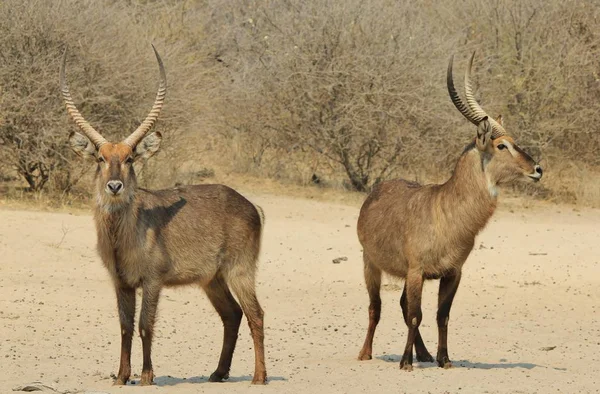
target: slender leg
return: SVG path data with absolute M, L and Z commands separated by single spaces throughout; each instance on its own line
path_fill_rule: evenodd
M 136 299 L 135 289 L 128 287 L 124 287 L 117 283 L 116 288 L 116 292 L 119 315 L 121 332 L 121 352 L 119 369 L 115 385 L 125 385 L 129 379 L 131 372 L 131 363 L 130 365 L 131 355 L 132 341 L 134 326 Z
M 255 291 L 255 283 L 253 275 L 231 278 L 229 282 L 232 289 L 239 299 L 243 312 L 246 316 L 253 340 L 255 353 L 255 369 L 252 384 L 266 384 L 267 378 L 264 353 L 264 313 L 257 299 Z
M 151 282 L 143 283 L 143 296 L 139 326 L 143 349 L 143 365 L 140 384 L 143 385 L 149 385 L 153 384 L 153 373 L 151 357 L 151 347 L 156 313 L 161 287 L 161 283 Z
M 223 278 L 219 275 L 212 280 L 205 289 L 206 294 L 220 316 L 224 326 L 224 337 L 222 350 L 217 369 L 210 376 L 209 381 L 214 382 L 220 382 L 229 378 L 229 373 L 236 344 L 240 325 L 243 313 L 241 308 L 232 295 Z
M 426 348 L 420 333 L 419 329 L 417 327 L 415 338 L 415 345 L 416 357 L 419 362 L 434 362 L 433 358 Z M 406 289 L 406 285 L 405 285 L 400 301 L 401 308 L 406 325 L 410 328 L 410 323 L 407 317 L 407 304 Z
M 372 345 L 375 331 L 380 319 L 381 309 L 381 300 L 380 296 L 381 278 L 382 273 L 380 269 L 369 263 L 363 254 L 364 264 L 364 271 L 365 281 L 370 300 L 369 309 L 369 323 L 366 337 L 362 348 L 358 356 L 358 360 L 368 360 L 372 359 Z
M 407 317 L 409 329 L 407 341 L 403 355 L 400 364 L 401 369 L 408 371 L 412 371 L 412 365 L 413 349 L 416 335 L 422 319 L 421 302 L 422 290 L 424 278 L 421 271 L 416 269 L 409 269 L 406 279 L 405 288 L 406 286 L 407 310 Z
M 439 287 L 437 321 L 438 329 L 438 344 L 437 361 L 439 366 L 443 368 L 451 368 L 452 364 L 448 355 L 447 342 L 447 338 L 449 315 L 453 300 L 459 285 L 461 277 L 461 273 L 459 270 L 457 273 L 441 278 Z

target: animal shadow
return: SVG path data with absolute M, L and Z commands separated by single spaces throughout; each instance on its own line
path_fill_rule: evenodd
M 401 355 L 393 354 L 385 354 L 387 355 L 376 356 L 375 358 L 386 362 L 395 363 L 399 363 L 402 357 Z M 413 366 L 420 369 L 437 367 L 437 362 L 420 362 L 416 360 L 416 355 L 413 355 Z
M 154 377 L 154 385 L 160 387 L 166 387 L 173 386 L 181 384 L 195 384 L 208 383 L 209 376 L 197 376 L 186 378 L 175 377 L 168 375 L 164 376 Z M 253 377 L 252 375 L 246 375 L 242 376 L 232 376 L 221 384 L 225 385 L 229 382 L 233 383 L 238 382 L 251 382 Z M 287 381 L 287 379 L 283 377 L 277 376 L 268 376 L 267 383 L 275 381 Z M 137 381 L 136 384 L 140 384 Z
M 507 360 L 503 359 L 498 363 L 490 363 L 472 362 L 468 360 L 452 360 L 453 368 L 461 368 L 484 369 L 486 370 L 491 369 L 510 369 L 515 368 L 532 369 L 537 367 L 544 368 L 550 368 L 562 371 L 566 370 L 566 368 L 560 368 L 548 367 L 541 365 L 530 363 L 514 363 L 504 362 Z M 389 355 L 376 356 L 377 359 L 387 362 L 394 362 L 399 363 L 402 356 L 394 354 L 387 354 Z M 428 368 L 437 367 L 437 363 L 430 363 L 416 362 L 413 363 L 419 368 Z

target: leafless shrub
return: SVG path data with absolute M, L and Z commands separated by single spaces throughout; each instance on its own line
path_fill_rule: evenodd
M 405 39 L 411 31 L 422 26 L 422 21 L 411 18 L 406 5 L 382 1 L 376 6 L 359 1 L 301 2 L 284 2 L 266 3 L 241 9 L 236 3 L 224 12 L 229 16 L 234 15 L 232 35 L 222 38 L 234 45 L 221 44 L 221 58 L 228 79 L 220 108 L 240 108 L 228 112 L 227 121 L 235 133 L 245 134 L 259 144 L 255 156 L 259 161 L 266 150 L 275 149 L 287 158 L 306 147 L 325 157 L 345 172 L 352 189 L 367 191 L 373 184 L 388 176 L 411 156 L 408 147 L 414 146 L 418 138 L 434 127 L 431 122 L 434 112 L 425 97 L 433 82 L 421 67 L 422 49 L 429 42 L 426 34 Z M 439 54 L 444 43 L 439 43 L 429 56 Z
M 156 17 L 154 26 L 164 33 L 157 45 L 171 41 L 167 55 L 183 49 L 170 35 L 173 30 L 166 27 L 181 9 L 174 5 L 165 13 L 148 5 L 141 9 L 141 4 L 127 4 L 119 2 L 67 1 L 56 2 L 7 0 L 0 3 L 0 7 L 3 17 L 0 21 L 0 85 L 2 89 L 0 108 L 0 160 L 4 168 L 10 168 L 24 179 L 32 191 L 40 191 L 50 184 L 54 192 L 68 193 L 90 167 L 83 168 L 79 160 L 72 162 L 73 157 L 66 145 L 68 134 L 75 127 L 68 121 L 58 90 L 58 63 L 63 51 L 68 48 L 68 78 L 78 105 L 87 118 L 109 137 L 118 139 L 137 126 L 153 101 L 156 79 L 156 71 L 148 37 L 152 32 L 143 27 L 150 25 L 147 19 Z M 191 93 L 186 99 L 177 93 L 182 83 L 174 83 L 169 90 L 175 96 L 168 101 L 173 107 L 161 120 L 157 129 L 166 131 L 167 146 L 184 123 L 191 107 L 179 106 L 181 101 L 193 98 Z M 184 64 L 174 68 L 175 62 L 171 62 L 170 77 L 177 82 L 177 74 L 189 71 Z M 201 78 L 186 79 L 188 86 Z
M 485 107 L 504 116 L 510 130 L 525 147 L 552 169 L 564 159 L 598 162 L 599 136 L 588 128 L 599 120 L 598 101 L 600 92 L 598 42 L 600 31 L 596 22 L 600 12 L 590 1 L 564 2 L 497 0 L 455 2 L 443 1 L 433 7 L 424 7 L 421 3 L 378 0 L 370 2 L 329 0 L 302 2 L 220 2 L 211 15 L 231 28 L 217 40 L 218 58 L 224 76 L 220 101 L 215 108 L 224 112 L 222 128 L 253 142 L 245 146 L 260 160 L 272 149 L 283 160 L 292 160 L 301 148 L 310 148 L 327 158 L 330 166 L 344 172 L 353 189 L 366 190 L 380 179 L 400 174 L 413 176 L 412 168 L 437 171 L 450 168 L 460 144 L 466 144 L 471 134 L 447 99 L 443 76 L 449 54 L 477 51 L 478 97 Z
M 477 98 L 490 114 L 504 114 L 506 129 L 547 168 L 543 189 L 525 190 L 541 197 L 585 201 L 598 192 L 588 184 L 600 174 L 600 137 L 594 126 L 600 121 L 600 8 L 591 0 L 486 0 L 397 2 L 392 0 L 252 1 L 222 0 L 146 1 L 77 1 L 7 0 L 0 3 L 3 16 L 0 24 L 0 169 L 5 179 L 18 172 L 34 191 L 46 187 L 66 194 L 88 169 L 75 171 L 64 143 L 73 125 L 68 121 L 57 92 L 58 61 L 64 47 L 69 46 L 68 78 L 77 103 L 88 119 L 108 137 L 120 137 L 136 126 L 147 112 L 156 88 L 156 69 L 148 43 L 155 42 L 166 63 L 170 91 L 158 127 L 168 139 L 177 133 L 183 138 L 171 139 L 173 149 L 160 155 L 142 183 L 163 185 L 194 180 L 181 174 L 179 157 L 196 162 L 195 167 L 220 168 L 306 184 L 314 181 L 365 191 L 381 179 L 400 176 L 421 181 L 439 181 L 448 175 L 459 151 L 473 136 L 472 126 L 463 120 L 451 104 L 444 85 L 445 68 L 451 52 L 457 54 L 457 71 L 461 71 L 468 53 L 477 50 L 474 74 Z

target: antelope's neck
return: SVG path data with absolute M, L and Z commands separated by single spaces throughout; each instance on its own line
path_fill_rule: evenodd
M 494 212 L 497 204 L 497 194 L 495 186 L 485 173 L 485 159 L 477 149 L 471 149 L 463 154 L 458 161 L 452 176 L 441 188 L 438 203 L 445 218 L 452 223 L 453 227 L 462 229 L 461 233 L 467 233 L 474 236 L 483 229 Z
M 130 203 L 116 207 L 111 209 L 104 204 L 96 204 L 94 211 L 94 215 L 98 236 L 98 242 L 104 247 L 110 247 L 114 250 L 118 250 L 121 245 L 132 245 L 135 239 L 137 220 L 137 204 L 135 200 Z

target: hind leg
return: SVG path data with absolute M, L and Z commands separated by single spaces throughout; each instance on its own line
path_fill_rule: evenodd
M 222 319 L 224 330 L 223 346 L 217 369 L 210 375 L 209 382 L 220 382 L 229 378 L 229 373 L 236 344 L 240 325 L 242 317 L 242 310 L 232 295 L 221 275 L 217 275 L 204 289 L 210 301 Z
M 416 357 L 419 362 L 434 362 L 433 358 L 426 348 L 422 338 L 420 332 L 417 327 L 415 337 L 415 344 Z M 410 325 L 407 317 L 407 306 L 406 285 L 405 285 L 400 301 L 402 311 L 405 322 L 410 329 Z
M 255 355 L 255 369 L 252 384 L 265 384 L 267 379 L 264 352 L 264 313 L 256 297 L 255 284 L 255 276 L 253 272 L 251 273 L 246 272 L 235 275 L 230 273 L 228 282 L 239 301 L 244 314 L 246 315 L 254 345 Z
M 380 289 L 381 285 L 381 279 L 382 273 L 380 269 L 372 265 L 363 254 L 365 282 L 369 296 L 370 303 L 369 306 L 369 323 L 366 337 L 362 348 L 358 357 L 359 360 L 368 360 L 372 359 L 372 345 L 375 331 L 380 319 L 381 307 Z

